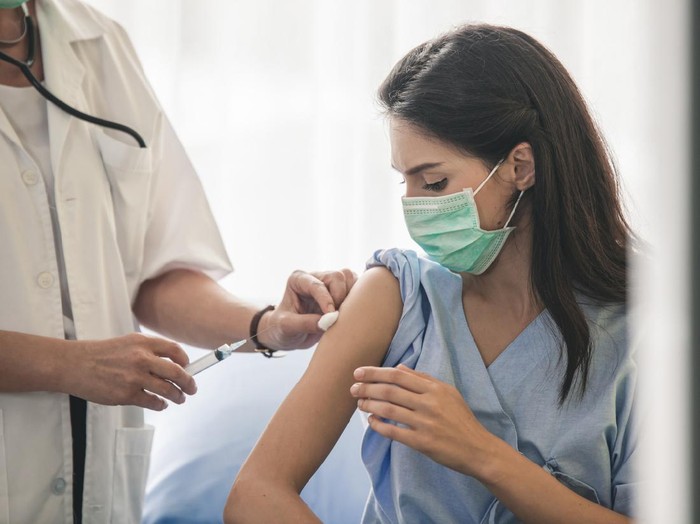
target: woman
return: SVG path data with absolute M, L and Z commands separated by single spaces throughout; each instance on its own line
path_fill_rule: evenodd
M 343 306 L 337 323 L 322 339 L 306 374 L 286 399 L 237 477 L 226 506 L 226 522 L 315 521 L 298 493 L 332 447 L 356 406 L 371 415 L 361 451 L 373 485 L 363 518 L 367 522 L 624 522 L 631 513 L 634 484 L 631 465 L 637 442 L 633 409 L 637 370 L 626 336 L 627 246 L 632 235 L 622 213 L 614 165 L 576 87 L 559 61 L 537 41 L 514 29 L 480 25 L 462 27 L 413 49 L 397 64 L 379 91 L 389 117 L 393 164 L 407 183 L 404 210 L 408 230 L 432 261 L 401 250 L 377 252 Z

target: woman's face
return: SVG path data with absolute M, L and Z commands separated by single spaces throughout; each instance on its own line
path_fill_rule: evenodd
M 450 144 L 423 134 L 420 129 L 403 120 L 392 118 L 390 122 L 390 135 L 392 155 L 392 166 L 403 175 L 406 186 L 405 197 L 442 196 L 459 192 L 466 188 L 476 189 L 487 177 L 490 171 L 481 159 L 466 155 Z M 481 227 L 486 230 L 492 230 L 504 227 L 509 214 L 507 204 L 514 191 L 514 187 L 503 174 L 510 168 L 505 161 L 492 177 L 475 196 Z

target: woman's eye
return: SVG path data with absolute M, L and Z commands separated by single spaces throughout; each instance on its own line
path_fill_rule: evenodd
M 446 178 L 434 183 L 427 183 L 427 182 L 423 185 L 423 189 L 429 191 L 433 191 L 438 192 L 444 190 L 448 183 L 447 178 Z

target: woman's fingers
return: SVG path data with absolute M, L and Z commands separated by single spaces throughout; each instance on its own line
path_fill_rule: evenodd
M 375 415 L 370 415 L 368 418 L 368 422 L 372 430 L 386 438 L 400 442 L 410 447 L 413 441 L 415 432 L 411 429 L 402 427 L 386 422 L 385 422 Z
M 396 368 L 382 367 L 362 367 L 355 370 L 354 377 L 358 382 L 369 383 L 378 383 L 393 384 L 415 393 L 424 393 L 430 390 L 432 382 L 431 378 L 427 375 L 416 372 L 404 366 Z
M 392 403 L 411 410 L 416 409 L 418 403 L 417 394 L 394 384 L 378 383 L 356 383 L 350 389 L 351 394 L 355 397 L 361 399 L 374 399 Z
M 382 418 L 388 420 L 408 426 L 413 427 L 416 422 L 416 416 L 415 412 L 400 406 L 391 403 L 373 399 L 360 399 L 358 402 L 358 408 L 362 411 Z
M 358 382 L 351 387 L 351 393 L 358 398 L 359 409 L 370 414 L 369 421 L 371 429 L 383 436 L 401 443 L 452 469 L 469 472 L 474 460 L 490 445 L 488 440 L 494 437 L 481 425 L 460 393 L 456 388 L 429 375 L 401 365 L 395 368 L 362 367 L 355 370 L 354 377 Z

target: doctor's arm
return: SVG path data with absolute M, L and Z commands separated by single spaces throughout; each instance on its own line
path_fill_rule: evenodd
M 356 408 L 356 402 L 350 394 L 349 389 L 353 383 L 353 370 L 361 365 L 377 365 L 382 361 L 398 325 L 402 307 L 398 283 L 386 268 L 372 268 L 361 277 L 343 305 L 337 322 L 323 337 L 306 372 L 282 404 L 241 469 L 231 491 L 226 506 L 224 517 L 226 524 L 252 522 L 315 522 L 319 521 L 298 495 L 304 486 L 332 449 Z
M 44 391 L 70 394 L 97 403 L 109 405 L 135 405 L 161 411 L 167 406 L 165 399 L 178 403 L 184 402 L 185 394 L 192 394 L 197 390 L 194 381 L 182 368 L 189 361 L 186 353 L 175 343 L 162 339 L 136 333 L 104 340 L 67 340 L 10 331 L 0 331 L 0 392 L 27 392 Z
M 253 316 L 260 308 L 241 300 L 228 292 L 212 279 L 198 271 L 176 269 L 142 283 L 133 310 L 139 321 L 146 327 L 173 339 L 198 347 L 214 348 L 249 336 L 249 327 Z M 282 301 L 274 310 L 263 315 L 258 326 L 258 341 L 272 349 L 293 349 L 309 347 L 318 341 L 322 333 L 317 324 L 321 314 L 333 311 L 343 302 L 356 279 L 352 271 L 346 270 L 312 273 L 296 271 L 289 276 Z M 259 346 L 249 342 L 238 351 L 250 351 Z

